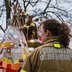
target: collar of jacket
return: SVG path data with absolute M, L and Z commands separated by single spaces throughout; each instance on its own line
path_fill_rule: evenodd
M 46 46 L 50 47 L 54 47 L 54 42 L 59 42 L 57 39 L 56 35 L 53 39 L 46 40 L 45 43 L 44 41 L 42 46 L 44 47 L 48 47 Z M 62 49 L 64 46 L 60 44 Z
M 48 39 L 50 40 L 45 40 L 47 41 L 43 42 L 43 44 L 52 43 L 57 40 L 55 39 Z
M 54 47 L 54 42 L 56 42 L 54 41 L 59 42 L 57 39 L 56 35 L 53 39 L 45 40 L 47 41 L 43 42 L 44 43 L 40 46 L 36 48 L 38 48 L 49 47 Z M 60 44 L 62 46 L 59 48 L 67 48 L 69 47 L 64 47 L 64 46 Z

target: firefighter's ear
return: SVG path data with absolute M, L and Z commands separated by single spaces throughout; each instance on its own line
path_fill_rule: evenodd
M 51 37 L 51 33 L 48 29 L 47 31 L 46 29 L 47 37 Z

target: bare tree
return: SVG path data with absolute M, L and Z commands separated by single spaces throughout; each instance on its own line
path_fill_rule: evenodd
M 69 12 L 66 10 L 60 7 L 59 7 L 59 4 L 61 2 L 61 0 L 55 0 L 54 4 L 53 4 L 53 0 L 22 0 L 23 1 L 24 10 L 25 12 L 30 12 L 31 11 L 33 14 L 32 15 L 34 17 L 38 15 L 44 15 L 44 16 L 47 16 L 48 18 L 54 18 L 54 16 L 57 17 L 60 21 L 64 21 L 64 19 L 63 19 L 64 17 L 69 17 Z M 38 5 L 37 5 L 39 2 L 41 4 L 44 3 L 45 5 L 44 9 L 42 10 L 41 8 L 38 8 Z M 35 8 L 31 10 L 28 10 L 30 7 Z M 70 1 L 64 1 L 64 2 L 69 2 L 70 3 Z M 53 16 L 53 15 L 55 15 Z M 36 6 L 37 6 L 37 7 Z
M 6 10 L 6 20 L 10 19 L 10 12 L 11 10 L 9 4 L 9 0 L 5 0 L 5 4 Z
M 67 7 L 67 9 L 62 7 L 61 5 L 65 4 L 66 2 L 69 6 L 71 4 L 72 6 L 71 2 L 72 2 L 71 0 L 3 0 L 5 1 L 6 11 L 6 17 L 7 15 L 6 20 L 7 20 L 11 17 L 11 13 L 10 10 L 11 12 L 11 7 L 14 6 L 14 2 L 17 1 L 17 5 L 18 5 L 14 10 L 14 12 L 17 12 L 17 9 L 21 8 L 23 10 L 29 14 L 31 14 L 33 17 L 38 16 L 44 16 L 48 18 L 56 18 L 60 21 L 66 21 L 70 23 L 71 26 L 72 24 L 71 25 L 72 21 L 72 11 L 71 13 L 72 9 L 72 8 L 68 9 Z M 2 14 L 2 10 L 0 13 L 0 17 Z M 1 10 L 1 5 L 0 8 Z

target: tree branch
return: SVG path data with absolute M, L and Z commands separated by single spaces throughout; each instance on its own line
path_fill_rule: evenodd
M 49 1 L 45 9 L 44 8 L 44 13 L 46 11 L 50 4 L 52 0 L 49 0 Z
M 2 27 L 1 25 L 0 28 L 5 34 L 5 31 Z

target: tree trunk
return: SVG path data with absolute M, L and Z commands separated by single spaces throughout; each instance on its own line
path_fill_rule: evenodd
M 8 25 L 8 19 L 10 19 L 10 12 L 11 10 L 9 4 L 9 0 L 5 0 L 5 4 L 6 10 L 6 29 Z

